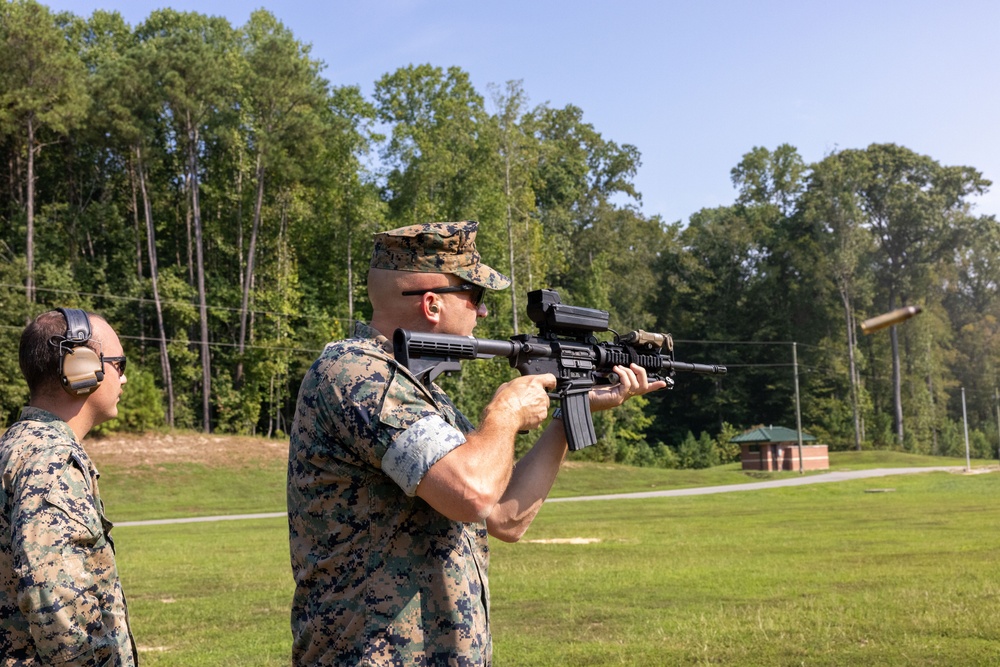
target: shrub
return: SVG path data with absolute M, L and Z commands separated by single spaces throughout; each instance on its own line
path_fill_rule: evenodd
M 100 425 L 93 430 L 94 435 L 116 431 L 141 432 L 162 428 L 165 422 L 165 412 L 162 393 L 156 386 L 153 375 L 139 368 L 129 368 L 127 375 L 127 382 L 123 390 L 117 418 Z

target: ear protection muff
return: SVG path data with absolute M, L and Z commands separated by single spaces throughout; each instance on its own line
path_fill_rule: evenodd
M 86 346 L 92 335 L 89 318 L 86 312 L 80 309 L 58 308 L 67 320 L 66 333 L 58 343 L 60 351 L 60 364 L 59 368 L 60 382 L 66 392 L 75 396 L 83 396 L 94 392 L 100 385 L 104 378 L 104 367 L 101 354 Z

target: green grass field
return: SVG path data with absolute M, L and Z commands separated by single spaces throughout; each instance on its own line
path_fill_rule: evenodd
M 1000 475 L 927 474 L 696 497 L 547 504 L 521 544 L 495 543 L 491 570 L 492 614 L 496 667 L 560 665 L 1000 665 L 1000 565 L 997 561 Z M 119 564 L 144 665 L 287 665 L 289 653 L 288 607 L 292 589 L 284 519 L 270 519 L 157 526 L 122 526 L 115 530 Z M 222 468 L 185 465 L 126 470 L 102 469 L 102 487 L 112 519 L 118 521 L 175 516 L 278 511 L 283 507 L 284 464 L 275 461 L 239 463 Z M 704 471 L 666 471 L 579 464 L 562 472 L 555 494 L 563 496 L 748 482 L 733 466 Z M 926 465 L 964 465 L 964 461 L 868 453 L 834 454 L 832 469 Z M 598 540 L 583 544 L 551 542 L 573 538 Z

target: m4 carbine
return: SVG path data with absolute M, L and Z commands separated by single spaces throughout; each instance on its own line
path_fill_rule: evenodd
M 589 407 L 589 392 L 595 385 L 616 383 L 618 379 L 613 372 L 613 366 L 635 364 L 644 368 L 650 381 L 665 380 L 669 389 L 674 385 L 673 377 L 677 371 L 707 374 L 726 374 L 726 366 L 691 363 L 674 360 L 671 334 L 648 333 L 638 329 L 620 337 L 616 332 L 613 342 L 599 342 L 593 334 L 608 331 L 609 315 L 607 311 L 561 304 L 557 291 L 537 290 L 528 294 L 527 316 L 538 326 L 538 334 L 518 334 L 505 341 L 444 334 L 420 333 L 398 328 L 393 337 L 395 359 L 426 384 L 432 381 L 441 373 L 461 370 L 459 360 L 504 357 L 523 375 L 552 373 L 558 380 L 553 398 L 560 401 L 569 450 L 576 451 L 596 443 L 596 437 Z

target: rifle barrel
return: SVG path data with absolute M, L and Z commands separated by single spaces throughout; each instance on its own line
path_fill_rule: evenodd
M 664 359 L 663 364 L 663 369 L 704 374 L 714 374 L 719 375 L 727 373 L 727 367 L 720 365 L 715 365 L 683 362 Z

